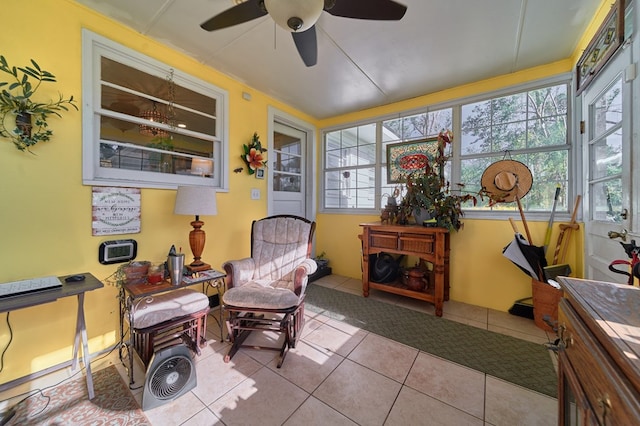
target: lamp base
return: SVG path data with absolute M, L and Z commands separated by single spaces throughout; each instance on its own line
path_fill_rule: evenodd
M 198 272 L 212 269 L 210 265 L 205 263 L 194 265 L 195 264 L 187 265 L 186 266 L 186 267 L 189 272 Z

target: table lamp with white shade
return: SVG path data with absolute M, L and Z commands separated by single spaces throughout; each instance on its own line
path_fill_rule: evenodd
M 217 215 L 216 196 L 216 191 L 213 187 L 197 186 L 180 186 L 177 191 L 174 214 L 187 215 L 195 215 L 195 220 L 190 223 L 193 228 L 190 232 L 189 237 L 189 241 L 194 260 L 191 264 L 186 266 L 192 272 L 207 270 L 211 269 L 211 266 L 200 259 L 205 245 L 206 236 L 204 230 L 201 229 L 204 224 L 200 219 L 200 215 Z

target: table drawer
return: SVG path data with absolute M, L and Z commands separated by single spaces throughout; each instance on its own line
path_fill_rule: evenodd
M 399 239 L 399 250 L 403 251 L 407 251 L 414 252 L 417 254 L 430 254 L 434 253 L 435 240 L 435 236 L 431 235 L 417 234 L 400 234 Z
M 370 239 L 369 244 L 370 248 L 374 248 L 389 249 L 398 250 L 398 236 L 396 233 L 376 232 L 374 231 L 369 234 Z
M 563 343 L 563 349 L 567 358 L 573 369 L 581 375 L 580 380 L 582 389 L 592 409 L 601 424 L 605 425 L 624 424 L 634 424 L 640 416 L 640 397 L 626 377 L 616 365 L 616 363 L 588 329 L 566 299 L 560 301 L 559 315 L 559 336 Z

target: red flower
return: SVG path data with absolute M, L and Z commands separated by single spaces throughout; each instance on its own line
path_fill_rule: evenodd
M 255 170 L 263 167 L 264 163 L 264 159 L 261 152 L 255 148 L 251 148 L 249 152 L 246 156 L 246 160 L 251 170 Z

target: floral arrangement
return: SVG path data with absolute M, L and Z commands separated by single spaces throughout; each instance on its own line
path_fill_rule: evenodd
M 266 150 L 262 146 L 257 133 L 254 133 L 251 141 L 248 145 L 243 143 L 243 149 L 244 153 L 241 157 L 247 165 L 249 175 L 254 174 L 256 170 L 260 169 L 267 166 L 267 162 L 263 155 Z
M 400 204 L 400 220 L 406 223 L 409 216 L 422 210 L 426 210 L 435 221 L 436 226 L 446 228 L 452 231 L 458 231 L 463 225 L 460 219 L 463 215 L 462 203 L 472 200 L 475 206 L 477 199 L 473 194 L 454 194 L 450 183 L 444 178 L 444 168 L 448 158 L 445 154 L 446 145 L 453 142 L 453 133 L 447 129 L 439 132 L 437 153 L 433 162 L 426 165 L 425 169 L 407 176 L 405 185 L 404 194 Z M 456 192 L 461 192 L 464 184 L 457 184 L 461 188 Z

